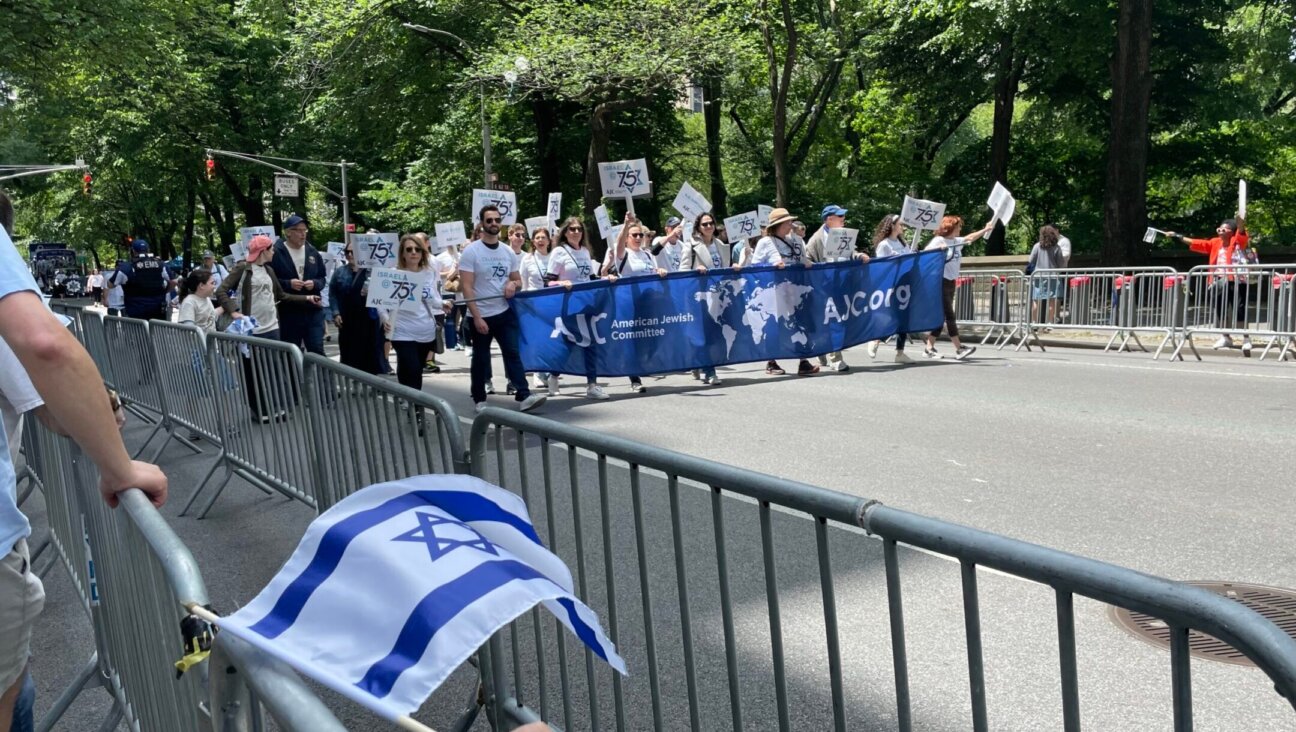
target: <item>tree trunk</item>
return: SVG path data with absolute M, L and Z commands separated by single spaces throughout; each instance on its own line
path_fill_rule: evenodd
M 704 99 L 703 111 L 707 145 L 708 163 L 710 179 L 710 200 L 712 204 L 712 214 L 720 220 L 727 216 L 727 190 L 724 182 L 721 161 L 722 133 L 721 134 L 722 80 L 720 74 L 709 74 L 704 81 L 703 95 Z
M 538 96 L 532 99 L 532 113 L 536 131 L 536 158 L 539 163 L 540 194 L 543 199 L 539 202 L 540 210 L 547 210 L 547 197 L 549 193 L 562 191 L 561 184 L 562 160 L 553 139 L 554 133 L 558 126 L 558 117 L 555 102 L 542 96 Z
M 994 94 L 994 111 L 990 166 L 991 181 L 1009 185 L 1008 175 L 1009 169 L 1011 132 L 1015 101 L 1024 64 L 1021 58 L 1016 58 L 1016 50 L 1012 33 L 1006 32 L 1001 35 Z M 996 237 L 987 240 L 987 255 L 1004 255 L 1006 237 Z
M 597 255 L 596 261 L 600 261 L 604 248 L 593 211 L 602 203 L 602 188 L 598 164 L 607 161 L 610 141 L 610 110 L 606 104 L 598 104 L 590 115 L 590 143 L 587 155 L 585 175 L 584 198 L 584 210 L 586 221 L 587 241 L 598 246 L 590 246 L 591 256 Z
M 787 104 L 793 72 L 796 63 L 799 37 L 796 25 L 793 19 L 789 0 L 780 0 L 781 18 L 786 45 L 781 62 L 774 44 L 773 30 L 768 20 L 762 24 L 762 37 L 765 48 L 768 76 L 768 82 L 772 106 L 772 159 L 777 207 L 788 207 L 790 199 L 790 176 L 787 131 Z M 765 11 L 765 2 L 761 3 L 761 10 Z
M 192 261 L 192 247 L 195 229 L 195 219 L 197 211 L 197 196 L 193 181 L 188 181 L 186 188 L 187 200 L 185 226 L 182 245 L 183 259 L 183 268 L 186 272 L 190 269 Z
M 1151 94 L 1150 53 L 1153 17 L 1152 0 L 1120 0 L 1115 53 L 1111 64 L 1112 86 L 1111 129 L 1108 148 L 1107 174 L 1104 198 L 1104 218 L 1103 265 L 1108 266 L 1126 266 L 1143 258 L 1142 236 L 1147 220 L 1146 189 L 1149 140 L 1148 121 Z

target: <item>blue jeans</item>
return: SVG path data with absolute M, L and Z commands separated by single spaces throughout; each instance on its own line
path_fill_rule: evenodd
M 284 310 L 279 315 L 279 322 L 281 334 L 280 340 L 294 345 L 306 352 L 324 355 L 323 344 L 324 320 L 324 311 L 317 307 L 314 311 Z
M 36 688 L 30 672 L 26 672 L 23 679 L 13 712 L 11 732 L 34 732 L 35 728 L 34 715 L 34 705 L 36 694 Z
M 470 368 L 471 380 L 471 396 L 474 403 L 480 403 L 486 400 L 485 384 L 491 377 L 490 347 L 492 339 L 498 342 L 504 362 L 506 378 L 516 389 L 515 400 L 520 402 L 529 397 L 531 393 L 520 356 L 519 347 L 520 328 L 515 314 L 511 309 L 497 315 L 483 318 L 488 327 L 488 334 L 478 332 L 472 318 L 468 318 L 471 330 L 473 351 Z

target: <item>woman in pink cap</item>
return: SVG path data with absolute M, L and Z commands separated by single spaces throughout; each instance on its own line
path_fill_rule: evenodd
M 246 261 L 237 264 L 217 289 L 216 295 L 220 307 L 237 321 L 247 317 L 252 319 L 252 328 L 242 330 L 260 338 L 279 340 L 280 332 L 276 305 L 281 302 L 319 303 L 319 296 L 285 293 L 268 265 L 273 257 L 273 243 L 268 236 L 260 235 L 250 239 Z M 266 399 L 257 385 L 250 358 L 245 356 L 243 361 L 249 404 L 255 417 L 262 422 L 270 422 L 271 416 L 265 405 Z M 232 294 L 237 292 L 237 301 Z

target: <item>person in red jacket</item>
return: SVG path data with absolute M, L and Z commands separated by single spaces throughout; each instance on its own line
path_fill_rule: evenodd
M 1246 312 L 1249 293 L 1249 282 L 1246 272 L 1227 266 L 1248 263 L 1249 236 L 1246 230 L 1244 218 L 1224 220 L 1216 230 L 1217 237 L 1207 239 L 1188 238 L 1172 231 L 1166 234 L 1180 244 L 1185 244 L 1193 251 L 1207 255 L 1211 270 L 1208 276 L 1209 298 L 1216 308 L 1218 328 L 1246 328 L 1247 317 Z M 1234 347 L 1231 336 L 1226 333 L 1212 346 L 1217 349 Z M 1250 357 L 1252 346 L 1249 336 L 1244 331 L 1242 345 L 1243 356 Z

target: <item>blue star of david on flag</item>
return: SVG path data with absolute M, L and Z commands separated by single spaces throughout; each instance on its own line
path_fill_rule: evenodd
M 459 547 L 470 547 L 497 556 L 498 552 L 494 545 L 477 531 L 461 521 L 424 512 L 414 512 L 419 523 L 418 527 L 396 537 L 391 541 L 422 543 L 426 545 L 431 560 L 435 561 Z M 474 539 L 460 540 L 437 534 L 434 527 L 446 525 L 457 527 L 460 531 L 455 533 L 466 533 L 472 535 Z

